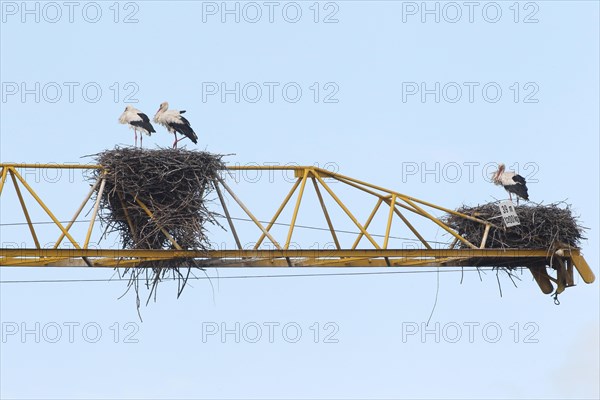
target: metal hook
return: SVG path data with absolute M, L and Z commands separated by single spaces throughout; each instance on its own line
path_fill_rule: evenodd
M 560 305 L 560 301 L 558 299 L 558 294 L 557 292 L 554 296 L 554 304 L 556 305 Z

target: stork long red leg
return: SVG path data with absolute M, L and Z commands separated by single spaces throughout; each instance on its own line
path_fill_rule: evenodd
M 174 133 L 175 139 L 174 143 L 173 144 L 173 148 L 177 148 L 177 144 L 178 142 L 177 138 L 176 133 Z
M 137 147 L 137 131 L 135 127 L 134 130 L 135 143 L 134 147 Z

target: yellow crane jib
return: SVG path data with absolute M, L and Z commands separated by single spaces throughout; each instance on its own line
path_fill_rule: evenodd
M 0 196 L 6 196 L 5 186 L 12 186 L 20 211 L 11 210 L 11 214 L 22 216 L 17 222 L 27 226 L 33 245 L 25 247 L 3 244 L 0 250 L 0 267 L 83 266 L 121 268 L 148 265 L 149 261 L 189 258 L 206 267 L 413 267 L 487 266 L 527 267 L 544 293 L 560 293 L 567 287 L 574 286 L 574 269 L 578 272 L 585 283 L 594 283 L 595 276 L 578 248 L 567 246 L 554 249 L 508 248 L 510 249 L 488 248 L 490 230 L 504 228 L 491 222 L 425 201 L 399 192 L 320 168 L 308 166 L 229 166 L 229 172 L 246 171 L 293 172 L 291 187 L 270 219 L 264 221 L 258 218 L 236 192 L 236 182 L 232 182 L 227 172 L 213 182 L 221 209 L 235 243 L 234 249 L 194 250 L 182 248 L 166 229 L 161 228 L 170 245 L 171 249 L 107 249 L 90 247 L 105 184 L 102 173 L 96 174 L 99 178 L 89 188 L 69 220 L 61 222 L 36 189 L 45 182 L 29 183 L 19 171 L 25 169 L 62 169 L 103 171 L 102 165 L 72 164 L 32 164 L 0 163 Z M 291 248 L 292 240 L 303 203 L 310 191 L 314 193 L 318 211 L 326 223 L 326 230 L 331 237 L 331 248 L 320 249 L 302 248 Z M 450 214 L 480 224 L 483 234 L 480 242 L 473 243 L 446 224 L 436 213 Z M 372 198 L 375 203 L 367 219 L 363 223 L 349 204 L 342 200 L 341 187 L 361 193 Z M 32 207 L 40 208 L 59 232 L 57 237 L 42 237 L 31 217 Z M 230 208 L 235 206 L 255 228 L 256 236 L 250 240 L 242 241 Z M 426 239 L 421 227 L 428 224 L 445 232 L 452 240 L 441 248 L 439 243 Z M 392 233 L 400 231 L 411 236 L 418 248 L 390 248 Z M 88 227 L 83 237 L 72 234 L 72 226 L 82 218 L 82 211 L 90 207 Z M 341 237 L 341 218 L 355 228 L 350 241 L 345 242 Z M 385 230 L 383 234 L 374 232 L 372 226 L 373 220 L 382 208 Z M 136 199 L 149 218 L 153 218 L 153 212 L 143 199 Z M 291 220 L 281 223 L 282 214 L 291 201 Z M 274 233 L 274 225 L 285 225 L 288 231 L 279 236 Z M 241 243 L 254 243 L 251 247 L 242 247 Z M 12 242 L 21 243 L 24 238 L 18 238 Z M 547 272 L 557 271 L 554 278 Z M 40 244 L 52 242 L 51 246 Z M 270 200 L 274 196 L 263 196 Z

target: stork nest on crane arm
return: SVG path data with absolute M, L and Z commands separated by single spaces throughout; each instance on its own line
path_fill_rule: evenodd
M 490 230 L 484 248 L 549 249 L 550 250 L 565 247 L 579 248 L 580 242 L 584 239 L 583 232 L 584 228 L 579 225 L 577 217 L 573 215 L 569 205 L 563 202 L 544 205 L 528 205 L 514 206 L 521 225 L 509 227 L 504 227 L 497 202 L 472 207 L 464 206 L 455 211 L 491 222 L 502 230 L 492 226 Z M 484 236 L 485 225 L 450 213 L 445 218 L 446 223 L 463 237 L 472 243 L 480 244 Z M 462 241 L 461 246 L 465 247 Z
M 94 173 L 93 180 L 105 178 L 105 185 L 100 202 L 101 211 L 99 217 L 108 232 L 118 232 L 124 249 L 165 249 L 208 250 L 209 244 L 205 227 L 207 223 L 219 225 L 215 218 L 219 215 L 209 210 L 207 195 L 214 189 L 213 182 L 225 168 L 221 155 L 180 149 L 153 149 L 117 148 L 96 154 L 96 161 L 104 168 Z M 156 286 L 162 279 L 178 279 L 180 295 L 191 267 L 198 267 L 193 260 L 185 259 L 159 261 L 148 261 L 125 270 L 125 275 L 130 277 L 129 286 L 135 286 L 139 306 L 138 286 L 140 278 L 145 277 L 146 285 L 150 290 L 149 300 L 152 294 L 156 295 Z M 187 273 L 182 273 L 182 268 L 187 268 Z

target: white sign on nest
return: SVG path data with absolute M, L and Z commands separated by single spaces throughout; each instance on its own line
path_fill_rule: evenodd
M 510 227 L 520 225 L 520 222 L 513 203 L 510 200 L 500 201 L 499 206 L 500 210 L 504 223 L 506 227 Z

